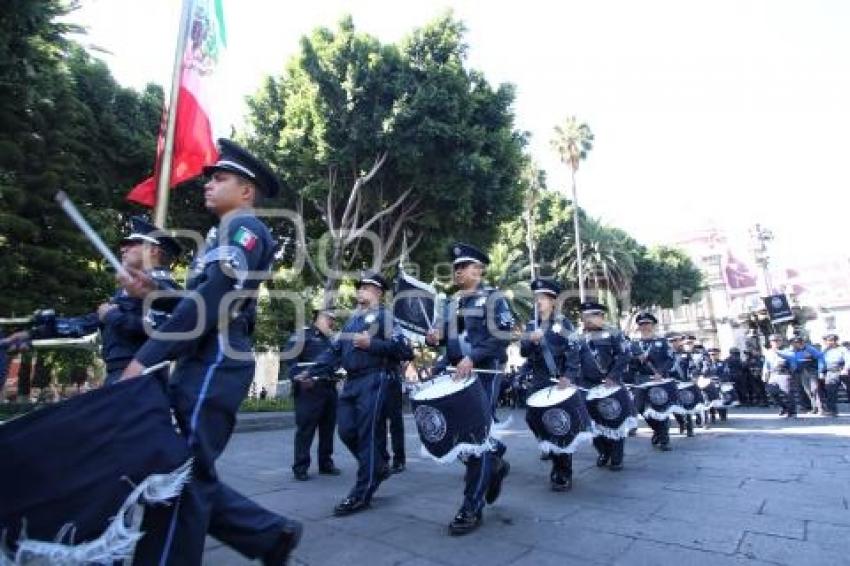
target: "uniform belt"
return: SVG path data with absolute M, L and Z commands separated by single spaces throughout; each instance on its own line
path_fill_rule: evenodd
M 368 369 L 354 370 L 350 371 L 346 370 L 346 379 L 350 380 L 352 379 L 356 379 L 377 373 L 384 372 L 385 370 L 381 368 L 366 368 Z

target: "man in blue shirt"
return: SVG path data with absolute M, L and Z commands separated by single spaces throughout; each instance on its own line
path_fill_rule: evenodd
M 403 361 L 413 359 L 413 351 L 392 314 L 381 303 L 384 294 L 389 288 L 386 279 L 377 272 L 366 271 L 357 283 L 357 309 L 345 325 L 336 341 L 316 359 L 316 364 L 306 372 L 311 377 L 327 376 L 341 366 L 347 372 L 346 380 L 338 403 L 338 429 L 340 438 L 358 462 L 357 478 L 350 492 L 334 509 L 335 516 L 346 516 L 369 508 L 373 495 L 382 481 L 389 477 L 390 469 L 384 457 L 386 450 L 386 428 L 381 420 L 385 415 L 387 392 L 392 371 Z
M 807 343 L 802 336 L 797 335 L 792 338 L 791 344 L 794 356 L 796 369 L 792 377 L 794 382 L 794 389 L 799 392 L 800 405 L 806 410 L 813 414 L 817 414 L 820 404 L 818 397 L 818 377 L 823 364 L 822 355 L 818 349 Z

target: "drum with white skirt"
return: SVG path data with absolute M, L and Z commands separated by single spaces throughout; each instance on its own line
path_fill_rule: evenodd
M 720 389 L 717 384 L 711 378 L 703 376 L 697 379 L 697 385 L 702 392 L 705 400 L 706 409 L 722 407 L 723 403 L 720 394 Z
M 449 462 L 460 456 L 479 455 L 491 448 L 490 438 L 491 416 L 490 404 L 480 382 L 474 377 L 459 381 L 455 381 L 446 374 L 436 378 L 424 386 L 411 397 L 411 405 L 415 422 L 424 451 L 433 459 L 441 463 Z
M 599 385 L 589 390 L 586 398 L 587 408 L 593 422 L 593 436 L 604 436 L 611 439 L 618 440 L 626 437 L 630 429 L 637 428 L 637 420 L 632 416 L 633 406 L 632 398 L 627 390 L 622 386 L 609 387 L 605 385 Z
M 527 399 L 526 422 L 537 439 L 542 453 L 571 454 L 585 442 L 592 438 L 592 423 L 581 390 L 573 386 L 560 389 L 554 386 L 550 386 L 536 392 Z
M 737 406 L 740 404 L 737 393 L 732 383 L 720 383 L 721 400 L 724 408 L 733 407 Z
M 685 414 L 694 415 L 702 412 L 705 408 L 703 401 L 703 395 L 697 385 L 691 382 L 680 382 L 678 385 L 678 396 L 679 402 Z
M 679 403 L 677 382 L 671 378 L 658 381 L 651 381 L 632 388 L 637 409 L 644 417 L 656 420 L 665 420 L 674 414 L 684 412 Z

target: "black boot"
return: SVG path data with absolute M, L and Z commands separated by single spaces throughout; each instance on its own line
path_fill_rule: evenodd
M 451 522 L 448 527 L 450 535 L 455 536 L 459 536 L 467 534 L 477 529 L 480 525 L 482 521 L 482 514 L 479 510 L 477 513 L 462 507 Z
M 265 566 L 285 566 L 291 553 L 299 544 L 303 531 L 303 527 L 300 522 L 289 520 L 286 525 L 282 530 L 273 548 L 263 556 L 262 561 Z
M 695 435 L 694 430 L 693 421 L 689 416 L 686 422 L 687 436 L 688 437 L 694 437 Z
M 369 507 L 369 503 L 362 499 L 351 497 L 347 497 L 334 508 L 334 515 L 340 517 L 350 515 L 364 510 Z
M 599 454 L 596 463 L 597 467 L 603 467 L 609 464 L 610 456 L 610 449 L 607 438 L 600 436 L 598 436 L 593 439 L 594 446 Z
M 510 471 L 510 463 L 499 458 L 498 463 L 491 476 L 489 485 L 485 494 L 485 502 L 492 505 L 498 498 L 501 492 L 502 484 L 503 480 L 507 477 Z

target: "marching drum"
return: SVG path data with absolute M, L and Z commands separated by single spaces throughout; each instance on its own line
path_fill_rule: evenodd
M 694 383 L 688 382 L 680 382 L 678 385 L 678 399 L 680 405 L 686 414 L 693 415 L 702 412 L 704 409 L 702 392 Z
M 636 419 L 632 415 L 633 405 L 631 397 L 626 389 L 620 386 L 610 387 L 599 385 L 589 390 L 586 399 L 588 412 L 592 420 L 594 436 L 604 436 L 615 440 L 627 437 L 629 429 L 637 428 Z
M 437 378 L 427 386 L 422 388 L 411 396 L 411 406 L 419 435 L 423 448 L 428 455 L 439 462 L 450 462 L 459 456 L 479 455 L 490 448 L 489 440 L 491 421 L 490 404 L 480 382 L 476 377 L 457 382 L 445 375 Z
M 666 420 L 672 414 L 683 411 L 679 404 L 677 384 L 674 379 L 666 379 L 661 381 L 651 381 L 632 388 L 635 398 L 637 410 L 647 418 L 658 420 Z
M 580 389 L 571 386 L 563 389 L 551 386 L 540 390 L 530 396 L 527 401 L 526 422 L 539 442 L 539 447 L 544 453 L 571 454 L 592 437 L 591 430 L 592 422 Z
M 720 394 L 720 390 L 716 383 L 711 378 L 705 377 L 699 377 L 696 383 L 703 393 L 705 401 L 706 408 L 713 408 L 722 407 L 723 403 Z
M 738 406 L 740 403 L 736 392 L 732 383 L 723 383 L 720 385 L 721 399 L 724 408 Z

